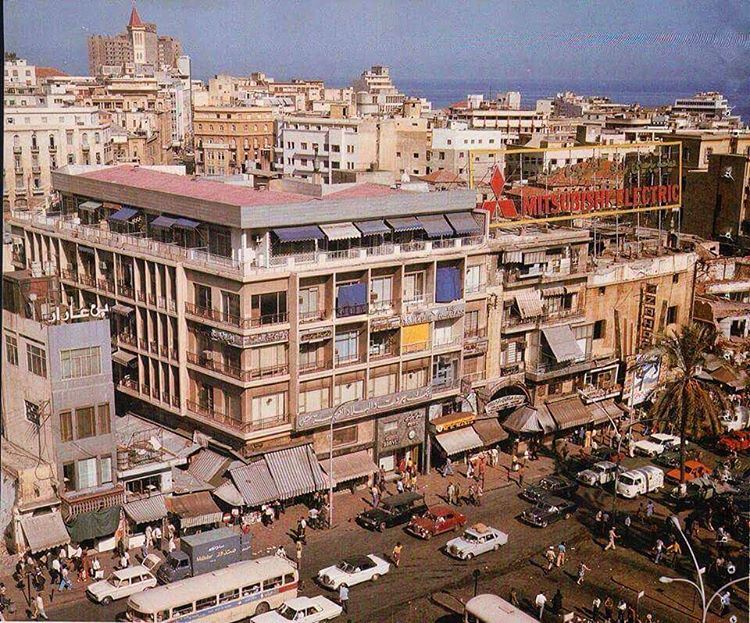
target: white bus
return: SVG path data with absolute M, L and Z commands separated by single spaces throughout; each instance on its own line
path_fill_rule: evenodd
M 231 623 L 281 606 L 283 602 L 296 597 L 298 586 L 298 572 L 295 564 L 282 556 L 268 556 L 262 558 L 235 563 L 222 569 L 151 589 L 130 597 L 127 606 L 127 617 L 130 621 L 147 623 L 190 622 Z
M 539 623 L 537 619 L 527 614 L 496 595 L 488 594 L 484 594 L 473 597 L 465 604 L 464 611 L 464 619 L 465 623 Z

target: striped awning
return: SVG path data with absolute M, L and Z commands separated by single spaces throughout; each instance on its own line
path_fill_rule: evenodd
M 378 471 L 378 467 L 374 462 L 367 450 L 363 450 L 354 453 L 333 457 L 332 464 L 332 472 L 334 485 L 369 476 Z M 319 462 L 322 469 L 327 476 L 330 469 L 329 459 L 324 459 Z
M 78 207 L 79 210 L 89 211 L 93 211 L 98 209 L 102 207 L 101 203 L 94 201 L 88 201 L 81 203 Z
M 203 449 L 192 458 L 187 471 L 192 475 L 202 481 L 209 482 L 217 476 L 221 476 L 229 463 L 230 459 L 209 449 Z
M 120 304 L 114 304 L 110 309 L 115 313 L 122 315 L 128 315 L 134 311 L 134 308 L 132 307 Z
M 542 289 L 542 294 L 544 297 L 561 296 L 565 295 L 566 291 L 565 287 L 561 286 L 551 287 Z
M 323 239 L 325 236 L 322 230 L 317 225 L 307 225 L 307 226 L 276 228 L 272 230 L 281 242 L 298 242 Z
M 353 223 L 340 223 L 334 224 L 321 225 L 320 228 L 324 233 L 326 237 L 329 241 L 333 241 L 349 239 L 357 239 L 361 237 L 361 232 L 355 227 Z
M 129 222 L 140 214 L 139 210 L 132 208 L 124 207 L 119 210 L 110 216 L 108 220 L 118 222 Z
M 155 228 L 169 229 L 176 223 L 177 219 L 168 216 L 160 215 L 151 222 L 148 226 Z
M 577 342 L 573 333 L 569 325 L 562 325 L 551 327 L 543 328 L 542 333 L 556 361 L 560 363 L 582 359 L 584 354 Z
M 505 251 L 503 254 L 503 262 L 508 263 L 523 263 L 523 253 L 520 251 Z
M 177 218 L 172 225 L 172 227 L 181 229 L 192 230 L 197 229 L 201 223 L 197 221 L 191 219 L 185 218 Z
M 403 217 L 401 218 L 390 218 L 386 219 L 387 224 L 392 228 L 394 232 L 422 231 L 423 227 L 415 217 Z
M 547 409 L 557 424 L 559 430 L 565 430 L 592 423 L 592 413 L 577 395 L 561 400 L 547 403 Z
M 542 406 L 538 407 L 532 407 L 528 405 L 523 405 L 512 412 L 502 423 L 503 428 L 513 433 L 519 434 L 528 433 L 548 433 L 554 431 L 557 427 L 556 423 L 549 413 L 546 407 Z
M 521 317 L 525 319 L 538 317 L 544 315 L 543 304 L 539 292 L 535 290 L 532 291 L 520 292 L 515 295 L 516 303 L 518 307 Z
M 477 221 L 471 212 L 461 212 L 457 213 L 448 213 L 445 216 L 457 235 L 474 235 L 482 233 L 482 228 L 477 222 Z
M 223 514 L 207 490 L 202 492 L 194 493 L 178 496 L 172 496 L 167 503 L 170 512 L 180 518 L 180 524 L 183 529 L 221 522 Z
M 48 550 L 70 542 L 70 538 L 60 513 L 56 511 L 36 516 L 26 516 L 21 518 L 21 525 L 30 549 L 32 553 Z
M 279 494 L 279 499 L 290 499 L 325 489 L 326 485 L 324 476 L 314 452 L 311 444 L 304 445 L 268 453 L 265 458 Z
M 112 353 L 111 357 L 113 361 L 121 365 L 126 366 L 130 365 L 133 361 L 137 359 L 137 355 L 128 352 L 123 350 L 118 349 Z
M 463 428 L 436 435 L 435 439 L 447 456 L 452 456 L 483 447 L 484 443 L 472 426 Z
M 211 493 L 218 498 L 231 506 L 239 507 L 245 504 L 243 497 L 232 482 L 226 481 Z
M 279 499 L 279 494 L 265 459 L 261 459 L 255 462 L 230 470 L 230 475 L 234 484 L 247 505 L 254 507 Z
M 534 251 L 530 252 L 523 252 L 523 264 L 535 264 L 542 263 L 546 262 L 546 251 Z
M 163 495 L 155 495 L 128 503 L 123 506 L 126 515 L 136 524 L 148 523 L 158 521 L 167 516 L 167 506 Z
M 392 230 L 385 224 L 383 220 L 371 220 L 369 221 L 356 221 L 354 224 L 364 236 L 371 235 L 387 234 Z
M 453 229 L 448 223 L 442 215 L 429 215 L 416 217 L 419 223 L 430 238 L 440 238 L 446 236 L 451 236 L 454 234 Z

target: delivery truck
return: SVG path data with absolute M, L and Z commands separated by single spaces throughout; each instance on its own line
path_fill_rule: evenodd
M 165 584 L 213 571 L 225 567 L 230 564 L 251 559 L 251 533 L 244 534 L 238 529 L 227 527 L 213 530 L 181 538 L 180 548 L 168 554 L 166 560 L 158 569 L 157 578 L 161 584 Z

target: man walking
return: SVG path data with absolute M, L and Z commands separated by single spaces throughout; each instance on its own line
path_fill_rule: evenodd
M 658 565 L 662 556 L 664 552 L 664 544 L 661 539 L 657 539 L 655 547 L 655 556 L 654 563 Z
M 348 614 L 348 609 L 349 591 L 348 587 L 344 584 L 342 584 L 339 589 L 339 600 L 341 607 L 342 605 L 343 612 Z
M 543 592 L 540 592 L 535 599 L 535 604 L 538 609 L 539 614 L 538 617 L 541 622 L 543 619 L 543 614 L 545 607 L 547 599 Z
M 616 550 L 615 540 L 620 536 L 616 533 L 615 526 L 612 526 L 609 531 L 608 536 L 608 542 L 603 551 L 608 551 L 609 549 Z
M 454 499 L 455 488 L 453 482 L 451 481 L 448 485 L 446 490 L 446 494 L 447 500 L 449 504 L 455 504 Z
M 33 617 L 37 620 L 41 619 L 48 620 L 48 617 L 45 610 L 44 602 L 43 597 L 41 592 L 39 592 L 34 599 L 33 604 Z
M 655 508 L 654 504 L 652 500 L 648 500 L 650 501 L 647 503 L 646 512 L 646 517 L 648 521 L 651 521 L 654 515 Z
M 372 507 L 376 509 L 379 505 L 379 498 L 380 492 L 376 484 L 371 487 Z
M 71 582 L 69 578 L 69 573 L 67 565 L 63 564 L 61 571 L 61 579 L 58 591 L 68 590 L 72 590 L 72 586 Z
M 545 553 L 545 557 L 547 561 L 547 566 L 545 574 L 547 574 L 552 571 L 552 570 L 555 565 L 556 560 L 556 556 L 555 551 L 553 546 L 549 546 Z
M 578 567 L 578 578 L 576 584 L 580 586 L 582 585 L 584 580 L 585 572 L 590 570 L 582 560 Z
M 595 623 L 599 620 L 599 613 L 601 606 L 601 600 L 598 596 L 593 599 L 592 604 L 592 621 Z
M 399 540 L 394 547 L 392 551 L 392 559 L 395 566 L 397 568 L 400 566 L 401 554 L 403 547 Z
M 729 590 L 727 590 L 719 596 L 720 602 L 720 609 L 719 616 L 722 617 L 726 615 L 731 605 L 731 595 Z
M 565 564 L 566 554 L 566 545 L 564 540 L 558 545 L 557 562 L 556 560 L 557 567 L 561 567 Z

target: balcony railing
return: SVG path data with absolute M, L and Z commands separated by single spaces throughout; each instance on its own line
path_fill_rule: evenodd
M 332 359 L 320 359 L 313 361 L 300 361 L 298 367 L 299 373 L 310 373 L 330 369 L 332 364 Z
M 137 339 L 135 335 L 131 333 L 125 332 L 117 334 L 115 338 L 117 342 L 125 344 L 133 347 L 137 347 Z
M 95 287 L 95 281 L 94 277 L 84 273 L 78 272 L 78 281 L 83 285 L 89 287 Z
M 103 486 L 99 491 L 85 491 L 81 492 L 71 491 L 65 491 L 60 494 L 60 499 L 62 503 L 61 512 L 68 518 L 81 514 L 100 510 L 117 506 L 122 506 L 125 502 L 125 489 L 123 485 L 119 484 L 113 486 L 112 484 Z
M 187 358 L 190 363 L 211 371 L 219 373 L 244 382 L 264 378 L 283 375 L 288 373 L 288 365 L 285 363 L 269 366 L 244 370 L 238 367 L 219 361 L 214 360 L 202 355 L 187 351 Z
M 111 293 L 115 293 L 115 284 L 113 280 L 106 279 L 100 278 L 98 281 L 98 289 L 104 291 Z
M 541 380 L 542 378 L 576 373 L 589 369 L 594 363 L 593 357 L 587 357 L 578 361 L 556 362 L 544 361 L 526 365 L 526 374 L 533 378 L 531 380 Z
M 487 336 L 487 327 L 482 327 L 480 328 L 469 328 L 465 329 L 464 334 L 464 339 L 466 340 L 481 339 Z
M 461 378 L 441 377 L 436 377 L 431 380 L 431 385 L 435 391 L 446 391 L 456 389 L 460 387 L 461 383 Z
M 524 362 L 517 362 L 517 363 L 501 365 L 500 370 L 500 376 L 508 376 L 523 373 L 525 369 L 525 365 Z
M 139 384 L 137 380 L 127 378 L 123 378 L 119 380 L 118 385 L 119 386 L 129 389 L 135 392 L 139 392 Z
M 190 412 L 196 415 L 209 424 L 216 424 L 233 430 L 239 433 L 244 433 L 278 427 L 289 423 L 289 418 L 288 414 L 284 414 L 279 416 L 269 418 L 257 419 L 251 422 L 243 422 L 226 415 L 226 414 L 210 406 L 202 404 L 193 400 L 187 400 L 187 407 Z
M 131 285 L 119 283 L 118 286 L 119 295 L 124 297 L 129 298 L 134 300 L 134 289 Z
M 345 365 L 352 365 L 362 363 L 364 359 L 363 356 L 357 353 L 353 354 L 340 355 L 337 353 L 334 357 L 335 364 L 338 366 Z
M 221 323 L 244 329 L 252 328 L 256 328 L 286 323 L 289 315 L 285 312 L 264 315 L 252 318 L 241 318 L 237 315 L 222 311 L 214 308 L 201 306 L 193 303 L 186 302 L 186 312 L 190 314 Z
M 478 371 L 471 373 L 465 374 L 463 378 L 466 381 L 472 383 L 485 380 L 486 376 L 485 370 L 480 370 L 482 371 Z
M 326 315 L 326 310 L 313 310 L 311 311 L 300 311 L 299 316 L 300 322 L 310 322 L 321 321 L 325 319 Z
M 375 347 L 371 346 L 370 348 L 369 357 L 371 361 L 375 361 L 399 356 L 399 350 L 398 345 L 394 344 L 395 345 L 390 345 L 383 348 Z
M 485 281 L 480 283 L 467 283 L 464 288 L 465 294 L 475 294 L 484 292 L 486 289 L 486 285 Z
M 64 269 L 61 272 L 61 278 L 71 281 L 76 282 L 78 281 L 78 272 L 74 270 Z
M 402 352 L 404 355 L 424 351 L 430 348 L 430 341 L 424 341 L 408 344 L 402 345 Z
M 369 303 L 369 315 L 386 315 L 394 313 L 394 308 L 393 301 L 389 299 L 384 299 Z
M 343 306 L 337 307 L 336 312 L 336 316 L 339 318 L 344 317 L 348 317 L 366 314 L 368 313 L 368 304 L 359 304 L 357 305 Z

